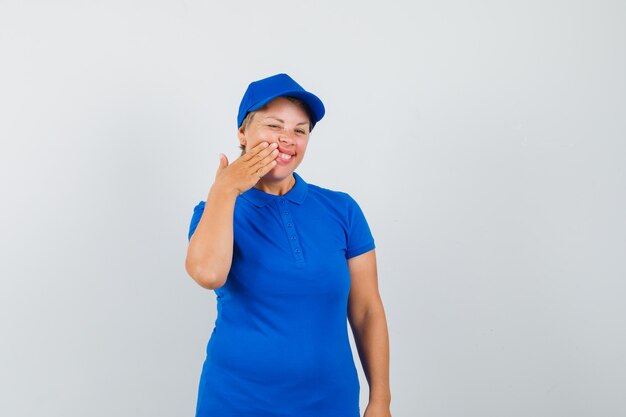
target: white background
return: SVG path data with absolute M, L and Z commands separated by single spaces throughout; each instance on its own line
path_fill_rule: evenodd
M 0 176 L 1 180 L 0 409 L 1 416 L 193 416 L 205 347 L 216 315 L 214 293 L 198 286 L 183 270 L 192 208 L 207 196 L 221 153 L 237 158 L 236 113 L 248 82 L 284 71 L 323 100 L 328 114 L 315 128 L 300 173 L 307 182 L 350 193 L 363 208 L 377 243 L 380 289 L 386 309 L 391 339 L 392 416 L 397 417 L 589 417 L 626 416 L 626 263 L 626 142 L 626 5 L 621 1 L 349 1 L 296 2 L 106 1 L 0 1 Z M 360 374 L 362 412 L 367 403 L 367 384 L 355 354 Z

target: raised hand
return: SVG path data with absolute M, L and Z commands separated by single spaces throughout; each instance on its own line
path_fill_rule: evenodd
M 220 153 L 220 163 L 216 173 L 214 186 L 224 189 L 234 191 L 240 194 L 251 188 L 268 172 L 278 163 L 275 160 L 278 154 L 277 143 L 261 142 L 231 163 L 229 164 L 226 155 Z

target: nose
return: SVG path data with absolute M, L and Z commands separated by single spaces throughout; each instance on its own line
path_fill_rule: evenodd
M 278 139 L 281 144 L 287 145 L 291 145 L 294 141 L 294 137 L 287 132 L 282 132 L 279 136 L 279 138 Z

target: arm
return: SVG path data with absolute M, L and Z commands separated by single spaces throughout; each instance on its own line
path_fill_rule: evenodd
M 370 388 L 368 408 L 376 409 L 377 415 L 388 416 L 391 397 L 389 382 L 389 339 L 386 318 L 381 298 L 378 289 L 376 259 L 375 250 L 370 250 L 364 254 L 348 259 L 348 263 L 351 279 L 351 285 L 348 303 L 348 319 L 351 326 L 359 355 Z
M 187 273 L 201 286 L 208 289 L 214 289 L 222 286 L 225 282 L 232 263 L 233 243 L 233 225 L 234 207 L 238 193 L 232 190 L 221 188 L 214 183 L 210 190 L 201 219 L 189 242 L 185 264 Z
M 268 142 L 261 142 L 256 146 L 229 165 L 226 156 L 220 156 L 220 162 L 215 179 L 207 198 L 202 216 L 194 232 L 190 238 L 185 263 L 186 272 L 201 286 L 208 289 L 214 289 L 224 285 L 231 267 L 234 241 L 233 230 L 234 209 L 237 196 L 249 189 L 257 183 L 259 179 L 275 166 L 277 152 L 275 143 L 270 146 Z

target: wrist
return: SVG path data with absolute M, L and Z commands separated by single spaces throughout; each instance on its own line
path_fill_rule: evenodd
M 223 198 L 236 199 L 240 193 L 236 188 L 227 187 L 223 185 L 218 183 L 214 183 L 211 187 L 209 192 L 209 196 L 214 195 Z
M 388 391 L 384 392 L 370 392 L 369 398 L 369 402 L 373 404 L 388 406 L 390 406 L 391 398 L 391 393 Z

